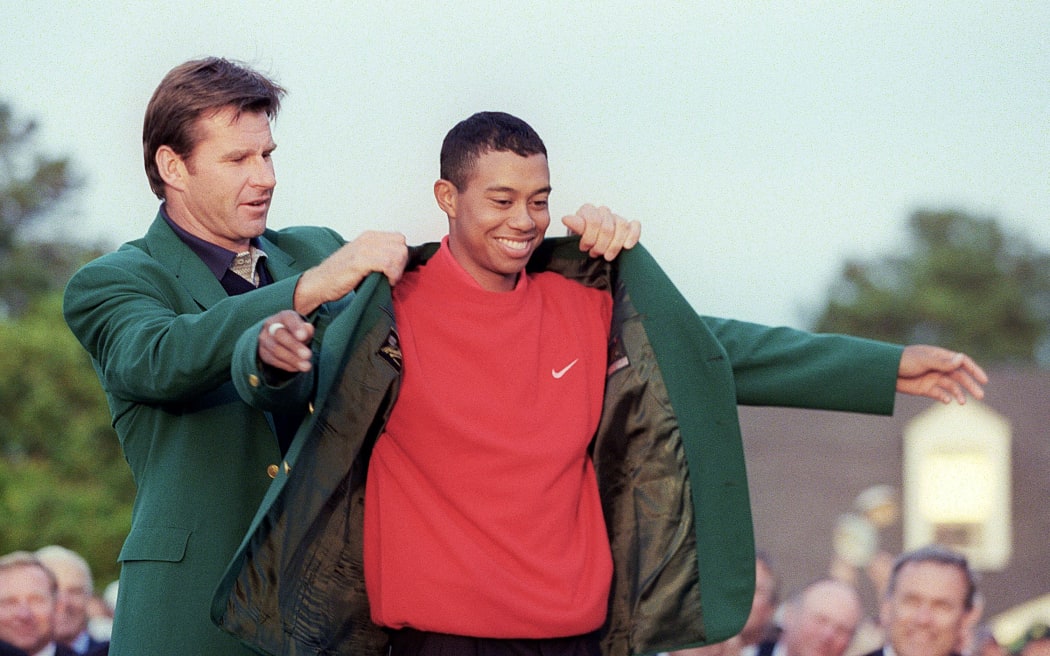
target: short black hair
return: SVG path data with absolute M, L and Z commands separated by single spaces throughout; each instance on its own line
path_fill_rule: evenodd
M 524 157 L 538 154 L 547 155 L 546 147 L 536 131 L 523 120 L 503 112 L 479 112 L 456 124 L 447 134 L 443 142 L 440 155 L 440 177 L 450 182 L 459 190 L 465 189 L 480 155 L 490 151 L 510 151 Z

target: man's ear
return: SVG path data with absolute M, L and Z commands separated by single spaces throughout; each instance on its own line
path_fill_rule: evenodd
M 458 190 L 452 182 L 444 179 L 439 179 L 434 184 L 434 192 L 435 198 L 441 210 L 451 219 L 455 218 L 458 195 Z
M 884 595 L 879 604 L 879 622 L 882 627 L 888 627 L 892 618 L 891 605 L 892 604 L 889 595 Z
M 965 612 L 962 623 L 962 631 L 963 635 L 967 635 L 976 627 L 982 616 L 984 608 L 983 600 L 979 594 L 978 594 L 974 604 L 970 609 Z
M 178 190 L 183 190 L 183 180 L 187 172 L 185 162 L 170 146 L 162 145 L 156 151 L 154 157 L 161 177 L 166 185 Z
M 795 624 L 799 611 L 798 607 L 801 602 L 799 599 L 792 599 L 783 605 L 783 611 L 781 619 L 781 628 L 790 627 Z

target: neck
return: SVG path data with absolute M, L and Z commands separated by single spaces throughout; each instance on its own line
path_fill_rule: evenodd
M 202 240 L 239 254 L 250 249 L 250 239 L 233 239 L 224 237 L 206 229 L 198 219 L 192 214 L 181 200 L 177 193 L 171 192 L 164 201 L 164 211 L 171 221 L 188 233 Z

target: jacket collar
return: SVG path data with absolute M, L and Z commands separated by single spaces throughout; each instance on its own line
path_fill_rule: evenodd
M 228 296 L 219 281 L 204 263 L 175 233 L 159 212 L 144 237 L 147 251 L 183 283 L 184 288 L 202 308 L 208 309 Z M 259 239 L 260 246 L 267 254 L 266 265 L 274 281 L 298 274 L 293 266 L 296 259 L 279 248 L 279 233 L 268 229 Z

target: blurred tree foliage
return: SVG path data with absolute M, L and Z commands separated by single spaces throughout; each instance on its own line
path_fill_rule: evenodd
M 812 327 L 819 332 L 841 332 L 901 343 L 932 343 L 967 352 L 983 363 L 1047 365 L 1050 360 L 1050 255 L 1037 249 L 1028 239 L 1005 233 L 995 220 L 953 211 L 916 211 L 909 219 L 911 242 L 902 253 L 871 262 L 847 261 L 838 280 L 832 287 L 827 304 Z
M 41 156 L 34 142 L 36 123 L 16 121 L 10 106 L 0 101 L 0 373 L 0 553 L 57 543 L 80 552 L 90 563 L 100 585 L 117 577 L 116 557 L 129 528 L 134 486 L 111 424 L 106 401 L 88 357 L 68 329 L 61 314 L 62 289 L 75 268 L 98 252 L 57 238 L 41 239 L 41 225 L 49 218 L 69 222 L 63 203 L 79 185 L 68 159 Z
M 26 238 L 32 233 L 38 232 L 47 219 L 56 218 L 57 211 L 81 183 L 68 159 L 48 157 L 39 153 L 36 147 L 37 125 L 33 120 L 19 121 L 9 104 L 0 101 L 0 313 L 6 315 L 20 313 L 33 297 L 62 286 L 82 258 L 78 247 L 56 242 L 33 241 Z
M 60 544 L 79 552 L 88 559 L 100 584 L 117 577 L 116 557 L 129 528 L 134 487 L 110 421 L 105 399 L 87 355 L 61 319 L 61 293 L 55 292 L 36 298 L 17 320 L 0 322 L 0 425 L 3 465 L 0 471 L 0 514 L 3 518 L 3 529 L 0 533 L 0 552 L 35 548 L 48 544 Z

